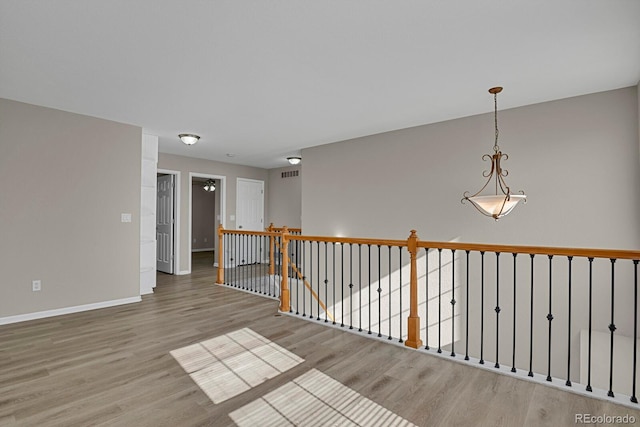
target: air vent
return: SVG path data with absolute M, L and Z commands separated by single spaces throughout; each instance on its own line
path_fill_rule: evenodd
M 290 171 L 286 171 L 281 173 L 281 178 L 284 178 L 295 177 L 299 176 L 299 170 L 294 170 Z

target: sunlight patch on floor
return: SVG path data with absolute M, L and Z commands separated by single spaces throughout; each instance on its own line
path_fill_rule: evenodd
M 287 425 L 302 426 L 413 426 L 413 424 L 374 402 L 362 396 L 355 391 L 317 370 L 313 369 L 299 377 L 258 399 L 230 413 L 231 418 L 239 427 L 268 426 L 283 426 Z
M 175 350 L 170 352 L 182 367 L 215 404 L 219 403 L 238 395 L 290 369 L 303 362 L 304 360 L 248 328 L 244 328 L 212 339 Z

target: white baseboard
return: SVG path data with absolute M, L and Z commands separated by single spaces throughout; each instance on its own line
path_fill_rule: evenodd
M 192 253 L 197 252 L 209 252 L 214 251 L 214 248 L 201 248 L 199 249 L 192 249 Z
M 186 275 L 191 274 L 190 270 L 184 270 L 177 272 L 176 275 Z
M 5 317 L 0 318 L 0 325 L 3 325 L 44 318 L 80 312 L 103 308 L 139 302 L 141 301 L 141 297 L 139 296 L 127 298 L 83 305 L 50 310 L 37 312 Z

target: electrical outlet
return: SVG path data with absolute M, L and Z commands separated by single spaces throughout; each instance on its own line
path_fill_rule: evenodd
M 208 240 L 205 236 L 204 241 L 204 243 L 207 243 Z
M 193 238 L 193 243 L 196 243 L 196 238 Z
M 34 292 L 41 291 L 41 280 L 33 280 L 32 283 L 32 291 Z

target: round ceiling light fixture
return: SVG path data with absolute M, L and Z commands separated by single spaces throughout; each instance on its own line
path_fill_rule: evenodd
M 288 157 L 287 159 L 290 164 L 293 165 L 297 165 L 301 163 L 301 157 Z
M 200 136 L 193 134 L 179 134 L 179 137 L 182 142 L 187 145 L 193 145 L 193 144 L 197 143 L 200 138 Z

